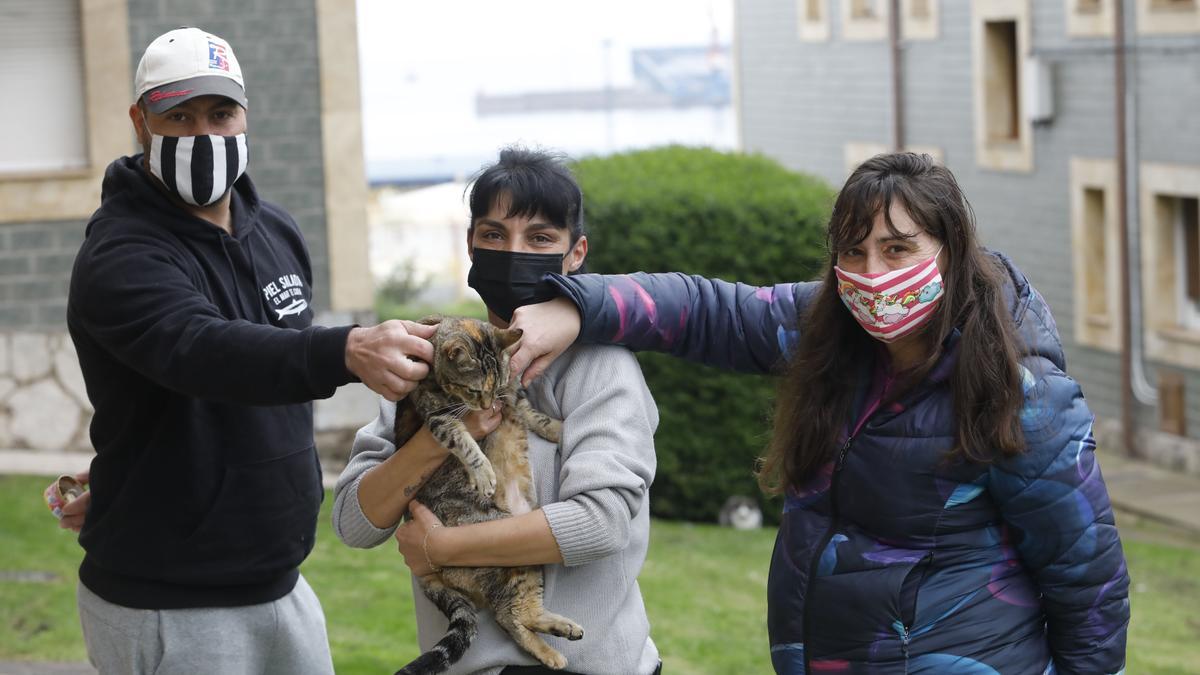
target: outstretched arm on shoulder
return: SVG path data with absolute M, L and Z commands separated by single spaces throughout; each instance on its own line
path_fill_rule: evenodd
M 520 308 L 514 313 L 513 326 L 524 330 L 523 342 L 511 362 L 514 372 L 525 370 L 524 382 L 529 382 L 572 342 L 620 344 L 634 350 L 659 351 L 711 366 L 745 372 L 771 372 L 796 339 L 797 320 L 814 297 L 819 283 L 789 283 L 760 287 L 674 273 L 638 273 L 626 275 L 549 275 L 548 280 L 570 304 L 561 299 Z

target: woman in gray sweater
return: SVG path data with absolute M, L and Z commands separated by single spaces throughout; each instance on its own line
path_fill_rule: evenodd
M 649 534 L 649 488 L 656 472 L 653 436 L 659 416 L 635 358 L 623 348 L 579 345 L 566 352 L 526 391 L 533 407 L 565 422 L 559 447 L 530 433 L 529 460 L 540 508 L 501 520 L 456 527 L 438 527 L 429 511 L 397 528 L 419 486 L 449 455 L 424 428 L 397 450 L 393 433 L 396 403 L 381 399 L 379 417 L 357 433 L 349 464 L 338 480 L 333 511 L 334 530 L 342 541 L 353 547 L 375 547 L 394 535 L 413 575 L 420 647 L 427 651 L 447 631 L 447 619 L 421 592 L 414 579 L 430 572 L 429 566 L 500 566 L 545 565 L 545 607 L 572 619 L 584 628 L 584 639 L 574 642 L 546 635 L 547 641 L 567 658 L 569 672 L 584 674 L 649 675 L 661 667 L 636 578 L 645 560 Z M 589 246 L 583 233 L 582 192 L 559 157 L 511 147 L 476 179 L 471 191 L 468 245 L 473 263 L 468 283 L 481 294 L 493 324 L 505 328 L 516 307 L 545 299 L 532 295 L 533 284 L 546 272 L 569 273 L 581 269 Z M 522 674 L 550 672 L 528 655 L 486 613 L 481 615 L 476 640 L 449 673 Z M 463 422 L 478 440 L 497 427 L 500 414 L 490 411 L 468 413 Z

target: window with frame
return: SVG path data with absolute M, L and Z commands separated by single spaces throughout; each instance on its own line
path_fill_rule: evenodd
M 1022 86 L 1022 72 L 1029 45 L 1029 0 L 973 0 L 972 46 L 973 52 L 973 84 L 975 104 L 975 139 L 977 164 L 985 168 L 1009 171 L 1031 171 L 1033 167 L 1032 125 L 1025 113 Z
M 1066 6 L 1066 26 L 1068 35 L 1074 37 L 1107 37 L 1112 36 L 1114 28 L 1114 0 L 1065 0 Z
M 1111 323 L 1111 318 L 1108 313 L 1108 294 L 1104 283 L 1107 276 L 1105 272 L 1109 254 L 1106 242 L 1106 223 L 1105 192 L 1102 188 L 1086 187 L 1083 192 L 1083 217 L 1085 232 L 1083 245 L 1087 256 L 1083 271 L 1085 286 L 1083 309 L 1086 321 L 1108 327 Z
M 1200 165 L 1182 165 L 1142 163 L 1140 176 L 1142 293 L 1144 312 L 1144 342 L 1148 356 L 1154 359 L 1190 368 L 1200 362 Z
M 1175 288 L 1179 323 L 1182 328 L 1193 331 L 1200 331 L 1200 222 L 1198 222 L 1198 206 L 1200 202 L 1196 197 L 1159 197 L 1168 201 L 1167 210 L 1173 214 L 1176 250 L 1176 258 L 1175 262 L 1177 273 Z
M 7 107 L 4 126 L 0 130 L 0 222 L 34 222 L 88 217 L 99 203 L 101 179 L 108 162 L 134 149 L 126 110 L 132 98 L 127 0 L 3 0 L 0 4 L 0 88 L 6 101 L 37 101 L 25 112 L 15 104 Z
M 1142 34 L 1189 34 L 1200 33 L 1200 0 L 1137 0 L 1137 31 Z
M 803 41 L 819 42 L 828 40 L 830 35 L 830 20 L 828 4 L 830 0 L 798 0 L 799 37 Z
M 938 38 L 939 15 L 939 0 L 901 0 L 901 33 L 904 40 L 932 40 Z
M 1115 352 L 1120 350 L 1119 319 L 1122 304 L 1117 283 L 1119 270 L 1117 256 L 1119 236 L 1116 214 L 1116 163 L 1110 159 L 1094 159 L 1072 158 L 1070 164 L 1072 269 L 1074 281 L 1074 338 L 1079 344 Z
M 848 40 L 882 40 L 887 38 L 889 28 L 890 4 L 889 0 L 842 0 L 842 23 L 843 37 Z
M 985 111 L 986 136 L 988 144 L 1003 144 L 1020 141 L 1021 126 L 1020 122 L 1021 94 L 1017 39 L 1017 25 L 1015 21 L 990 21 L 985 23 L 984 31 L 985 47 L 984 46 L 987 95 Z
M 88 165 L 88 155 L 80 8 L 78 0 L 7 0 L 0 4 L 0 89 L 9 101 L 41 102 L 36 105 L 6 105 L 5 123 L 0 126 L 0 174 L 32 174 L 82 169 Z
M 851 6 L 851 19 L 856 20 L 873 19 L 878 18 L 879 14 L 877 4 L 880 0 L 850 0 Z

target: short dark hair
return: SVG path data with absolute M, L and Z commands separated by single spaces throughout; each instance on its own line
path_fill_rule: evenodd
M 472 230 L 476 220 L 485 216 L 502 198 L 508 201 L 507 217 L 523 216 L 528 217 L 541 216 L 557 227 L 569 229 L 572 246 L 584 235 L 583 194 L 563 154 L 542 150 L 532 150 L 517 145 L 502 148 L 498 161 L 485 167 L 474 177 L 470 190 L 469 205 Z

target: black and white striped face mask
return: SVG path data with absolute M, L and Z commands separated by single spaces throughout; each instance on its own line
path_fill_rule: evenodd
M 248 151 L 245 133 L 233 136 L 206 135 L 175 137 L 152 134 L 149 161 L 150 170 L 170 191 L 187 203 L 197 206 L 208 206 L 220 200 L 247 168 Z

